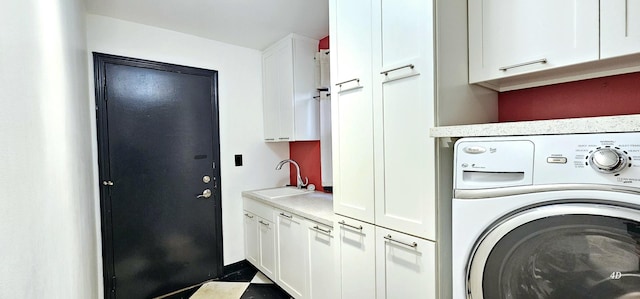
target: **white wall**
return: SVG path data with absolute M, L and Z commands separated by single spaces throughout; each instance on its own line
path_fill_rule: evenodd
M 209 69 L 218 70 L 220 120 L 221 166 L 224 256 L 225 265 L 244 259 L 242 204 L 241 191 L 283 185 L 288 181 L 288 172 L 274 170 L 279 161 L 288 157 L 288 144 L 267 144 L 263 142 L 261 52 L 254 50 L 163 29 L 96 15 L 87 15 L 87 39 L 89 52 L 98 52 Z M 93 169 L 97 178 L 97 160 L 95 116 L 91 113 L 94 162 Z M 234 167 L 234 154 L 243 154 L 244 166 Z M 99 218 L 99 197 L 97 187 L 95 193 L 96 217 Z M 91 90 L 93 90 L 93 67 L 90 61 Z M 95 101 L 92 93 L 91 104 Z
M 0 15 L 0 298 L 61 298 L 82 299 L 98 297 L 98 280 L 94 196 L 91 185 L 94 181 L 93 172 L 87 74 L 87 59 L 83 2 L 79 0 L 22 0 L 18 1 L 3 1 Z

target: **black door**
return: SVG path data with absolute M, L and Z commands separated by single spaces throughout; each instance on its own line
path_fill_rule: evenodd
M 94 53 L 100 175 L 103 254 L 106 298 L 134 299 L 155 297 L 217 277 L 223 271 L 220 190 L 218 109 L 217 104 L 217 72 L 168 64 Z

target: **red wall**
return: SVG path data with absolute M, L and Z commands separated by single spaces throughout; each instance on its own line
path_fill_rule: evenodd
M 603 116 L 631 114 L 640 114 L 640 72 L 585 80 L 499 93 L 498 99 L 499 122 L 531 120 L 554 119 L 578 117 Z
M 289 142 L 290 152 L 290 158 L 296 161 L 299 165 L 301 169 L 301 177 L 309 177 L 309 183 L 315 185 L 317 190 L 322 190 L 321 172 L 320 153 L 320 141 L 303 141 L 299 142 Z M 329 49 L 329 35 L 319 41 L 319 49 Z M 290 169 L 290 185 L 296 185 L 296 172 L 295 167 L 291 166 Z

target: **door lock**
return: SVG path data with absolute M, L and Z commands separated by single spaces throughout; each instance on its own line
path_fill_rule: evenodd
M 210 198 L 212 195 L 212 191 L 209 189 L 205 189 L 202 193 L 202 194 L 196 196 L 196 198 Z

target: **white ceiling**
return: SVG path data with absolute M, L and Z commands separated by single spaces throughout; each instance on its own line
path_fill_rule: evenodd
M 279 39 L 290 33 L 295 33 L 316 39 L 320 39 L 328 35 L 328 0 L 85 0 L 87 5 L 87 12 L 181 32 L 236 45 L 262 50 Z

